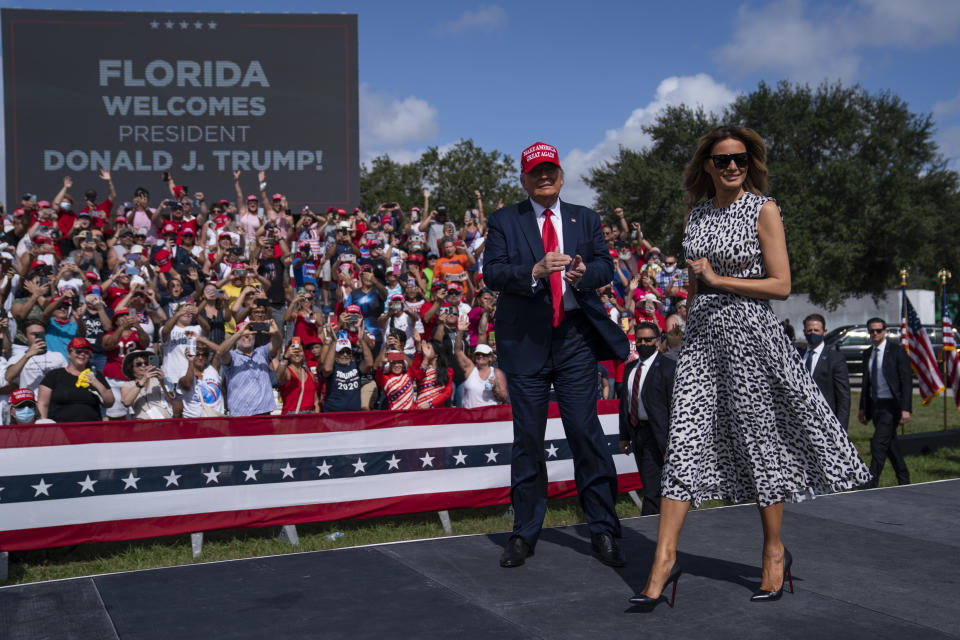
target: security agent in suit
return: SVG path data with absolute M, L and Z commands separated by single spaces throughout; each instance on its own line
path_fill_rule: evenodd
M 831 409 L 845 429 L 849 427 L 850 396 L 849 371 L 842 355 L 836 348 L 827 348 L 822 340 L 825 334 L 825 320 L 822 315 L 814 313 L 807 316 L 804 320 L 804 334 L 807 344 L 807 349 L 802 355 L 806 369 L 812 376 Z
M 625 367 L 619 397 L 620 450 L 625 454 L 634 453 L 643 485 L 641 515 L 659 514 L 660 505 L 660 482 L 668 438 L 669 417 L 677 361 L 658 352 L 657 347 L 660 331 L 656 323 L 642 322 L 635 329 L 636 350 L 640 357 Z
M 908 355 L 897 342 L 887 340 L 886 322 L 879 318 L 871 318 L 867 323 L 872 346 L 865 352 L 863 360 L 863 381 L 858 419 L 863 424 L 872 419 L 876 430 L 870 442 L 871 456 L 870 470 L 873 476 L 872 486 L 877 486 L 885 461 L 889 457 L 899 484 L 910 484 L 909 473 L 898 443 L 896 431 L 897 425 L 909 422 L 912 405 L 912 375 Z
M 511 458 L 511 498 L 515 515 L 513 533 L 500 559 L 501 567 L 518 567 L 533 553 L 545 516 L 548 482 L 544 444 L 550 386 L 554 385 L 565 433 L 573 455 L 578 494 L 590 528 L 593 548 L 600 560 L 612 566 L 624 566 L 625 559 L 616 540 L 620 535 L 620 525 L 614 506 L 617 493 L 617 472 L 597 415 L 597 360 L 626 359 L 629 347 L 623 332 L 609 319 L 595 290 L 609 284 L 615 272 L 602 235 L 601 218 L 594 211 L 558 200 L 564 177 L 555 147 L 537 142 L 522 153 L 521 184 L 531 198 L 494 212 L 489 218 L 483 278 L 489 288 L 500 291 L 496 314 L 499 363 L 505 373 L 512 403 L 514 436 Z

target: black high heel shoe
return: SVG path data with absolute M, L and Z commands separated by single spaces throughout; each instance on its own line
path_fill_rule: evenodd
M 789 589 L 790 593 L 794 592 L 791 573 L 792 557 L 788 550 L 784 547 L 784 579 L 779 589 L 775 591 L 771 591 L 760 589 L 753 594 L 751 598 L 751 602 L 760 602 L 775 601 L 781 598 L 783 593 L 784 583 L 789 584 Z
M 682 572 L 678 563 L 675 563 L 672 568 L 664 585 L 662 591 L 665 591 L 672 581 L 673 585 L 672 594 L 668 602 L 662 593 L 658 598 L 653 598 L 641 593 L 629 599 L 630 603 L 638 608 L 642 612 L 650 612 L 661 602 L 667 602 L 673 609 L 677 590 L 678 580 Z

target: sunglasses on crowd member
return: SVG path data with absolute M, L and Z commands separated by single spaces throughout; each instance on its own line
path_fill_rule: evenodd
M 676 260 L 671 260 L 673 261 L 668 260 L 664 262 L 666 266 L 672 266 L 677 264 Z
M 876 329 L 872 328 L 869 328 L 868 331 L 871 334 L 880 334 L 887 330 L 884 328 L 880 328 Z
M 733 160 L 737 168 L 745 168 L 748 163 L 749 155 L 746 151 L 741 153 L 729 154 L 723 154 L 711 155 L 710 157 L 716 169 L 721 170 L 727 168 L 731 160 Z

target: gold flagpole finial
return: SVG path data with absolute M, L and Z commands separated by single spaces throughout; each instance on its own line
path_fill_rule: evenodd
M 945 268 L 942 268 L 937 274 L 940 279 L 941 285 L 945 285 L 952 276 L 951 272 Z
M 907 280 L 908 272 L 907 268 L 903 268 L 899 271 L 900 279 L 901 279 L 900 286 L 905 288 Z

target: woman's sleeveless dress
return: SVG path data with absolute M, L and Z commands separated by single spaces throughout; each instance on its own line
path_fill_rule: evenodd
M 855 448 L 819 390 L 767 302 L 728 293 L 698 292 L 690 308 L 676 373 L 667 453 L 662 478 L 662 496 L 696 504 L 709 499 L 740 501 L 756 500 L 761 507 L 862 486 L 872 479 Z M 710 200 L 695 207 L 690 214 L 683 243 L 687 262 L 706 257 L 717 275 L 744 278 L 766 278 L 757 232 L 758 213 L 769 197 L 748 193 L 724 209 L 717 209 Z

